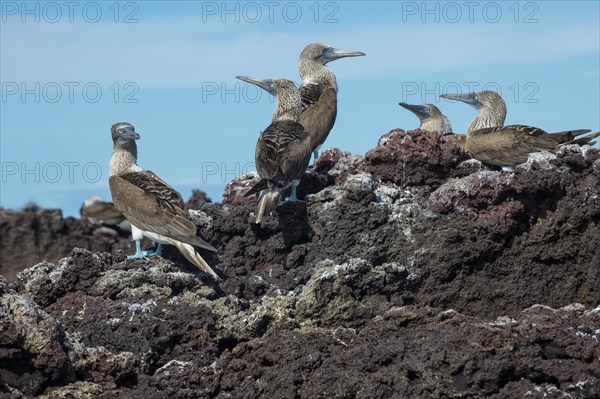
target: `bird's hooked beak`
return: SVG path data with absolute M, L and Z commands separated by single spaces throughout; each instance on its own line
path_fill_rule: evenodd
M 236 76 L 236 78 L 243 81 L 257 86 L 263 89 L 268 92 L 272 95 L 276 95 L 275 90 L 273 86 L 273 80 L 271 79 L 263 79 L 253 78 L 245 76 Z
M 130 141 L 140 139 L 140 135 L 136 132 L 132 126 L 125 126 L 123 127 L 118 129 L 119 136 L 118 137 L 119 141 L 121 144 L 125 144 Z
M 420 120 L 428 118 L 430 116 L 428 107 L 424 105 L 414 105 L 403 102 L 400 102 L 399 105 L 408 110 L 414 113 Z
M 476 93 L 472 92 L 473 93 L 459 94 L 443 94 L 439 96 L 442 98 L 460 101 L 465 103 L 475 108 L 475 109 L 479 109 L 482 105 L 482 103 L 478 101 Z
M 324 51 L 320 58 L 325 64 L 332 61 L 342 58 L 348 57 L 365 56 L 365 53 L 357 51 L 345 51 L 337 49 L 332 47 L 327 47 Z

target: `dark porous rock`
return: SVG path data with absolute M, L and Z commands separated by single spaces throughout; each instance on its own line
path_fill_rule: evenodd
M 509 191 L 508 187 L 512 179 L 510 175 L 506 173 L 491 171 L 481 171 L 467 176 L 463 178 L 450 180 L 444 184 L 431 194 L 429 198 L 429 208 L 437 213 L 444 214 L 452 212 L 468 214 L 475 216 L 488 212 L 493 211 L 495 206 L 500 206 L 504 205 Z
M 7 280 L 0 276 L 0 392 L 9 392 L 13 390 L 23 395 L 31 396 L 41 393 L 48 384 L 62 384 L 75 380 L 75 373 L 67 351 L 65 334 L 58 322 L 47 313 L 29 297 L 15 291 L 8 285 Z
M 567 151 L 568 158 L 561 149 L 557 157 L 540 154 L 532 155 L 528 163 L 516 167 L 514 173 L 500 172 L 480 172 L 462 179 L 449 181 L 430 196 L 429 205 L 436 219 L 434 223 L 417 222 L 418 240 L 428 243 L 421 249 L 432 248 L 431 253 L 425 255 L 424 261 L 442 266 L 431 269 L 432 273 L 420 293 L 421 299 L 430 298 L 432 306 L 450 306 L 465 312 L 493 317 L 502 309 L 507 315 L 515 315 L 524 307 L 540 304 L 559 307 L 575 301 L 596 307 L 600 293 L 600 270 L 592 265 L 600 263 L 600 231 L 597 227 L 600 220 L 600 174 L 593 166 L 597 160 L 596 151 L 576 151 L 578 147 Z M 587 166 L 572 169 L 564 163 Z
M 259 225 L 255 223 L 256 196 L 242 197 L 259 180 L 255 173 L 239 177 L 227 186 L 224 203 L 205 203 L 188 211 L 201 236 L 218 249 L 217 253 L 199 252 L 223 279 L 218 282 L 189 263 L 170 245 L 161 257 L 128 260 L 123 251 L 71 248 L 63 259 L 33 263 L 10 284 L 0 280 L 0 396 L 55 398 L 397 398 L 600 398 L 600 152 L 590 147 L 564 146 L 555 154 L 537 153 L 512 171 L 495 170 L 470 159 L 452 142 L 424 132 L 395 130 L 385 135 L 364 158 L 335 149 L 324 151 L 305 175 L 298 189 L 302 201 L 283 203 Z M 10 237 L 48 233 L 12 223 L 3 227 Z M 13 214 L 10 220 L 32 217 Z
M 467 153 L 455 143 L 443 139 L 439 134 L 420 130 L 408 131 L 397 129 L 389 132 L 381 137 L 376 148 L 369 151 L 365 156 L 364 170 L 372 174 L 375 179 L 384 182 L 392 182 L 402 186 L 426 185 L 435 188 L 442 184 L 445 180 L 453 174 L 453 169 L 462 161 L 468 159 Z
M 226 185 L 223 196 L 222 204 L 235 205 L 248 205 L 256 203 L 256 196 L 252 195 L 245 197 L 245 195 L 254 185 L 260 181 L 259 173 L 253 172 L 235 178 Z
M 61 210 L 46 210 L 31 206 L 20 212 L 0 209 L 0 274 L 12 282 L 17 273 L 26 268 L 45 260 L 55 262 L 69 254 L 74 247 L 81 247 L 100 252 L 115 252 L 119 250 L 132 250 L 131 233 L 94 224 L 85 219 L 78 219 L 70 217 L 63 218 Z
M 213 202 L 211 200 L 204 191 L 193 189 L 191 196 L 185 204 L 185 210 L 200 210 L 204 204 Z
M 344 152 L 337 148 L 333 148 L 324 151 L 315 162 L 313 167 L 313 171 L 321 175 L 326 175 L 333 179 L 333 183 L 342 184 L 348 175 L 358 173 L 364 161 L 364 157 L 348 152 Z

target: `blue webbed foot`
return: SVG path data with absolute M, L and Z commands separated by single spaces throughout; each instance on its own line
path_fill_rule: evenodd
M 146 259 L 147 257 L 146 253 L 149 251 L 142 251 L 141 246 L 141 244 L 139 240 L 136 240 L 136 253 L 132 255 L 127 256 L 128 259 Z
M 161 256 L 162 254 L 162 244 L 158 243 L 158 244 L 155 250 L 150 250 L 142 251 L 142 253 L 144 257 L 157 256 Z

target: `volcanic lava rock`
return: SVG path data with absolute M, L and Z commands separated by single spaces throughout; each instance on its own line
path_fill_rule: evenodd
M 119 249 L 133 251 L 133 245 L 130 238 L 131 233 L 90 223 L 87 219 L 63 218 L 62 211 L 41 209 L 35 206 L 30 206 L 19 212 L 0 209 L 0 274 L 12 282 L 18 272 L 37 263 L 45 260 L 55 262 L 69 254 L 74 247 L 81 247 L 100 252 L 111 252 Z
M 56 398 L 312 398 L 479 397 L 502 398 L 600 398 L 600 151 L 586 146 L 565 146 L 556 154 L 536 154 L 512 172 L 493 170 L 468 159 L 459 147 L 427 132 L 393 130 L 363 158 L 337 150 L 325 150 L 305 176 L 310 183 L 300 202 L 283 204 L 260 225 L 253 223 L 254 198 L 242 198 L 257 176 L 240 177 L 228 185 L 224 203 L 206 203 L 189 213 L 199 228 L 199 233 L 219 250 L 217 254 L 202 254 L 224 278 L 219 284 L 187 262 L 177 251 L 167 249 L 163 258 L 127 259 L 122 251 L 106 252 L 75 248 L 62 260 L 41 262 L 20 273 L 13 284 L 0 280 L 0 396 Z

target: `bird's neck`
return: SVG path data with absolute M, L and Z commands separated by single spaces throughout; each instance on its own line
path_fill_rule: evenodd
M 323 84 L 330 85 L 335 88 L 337 93 L 337 84 L 335 76 L 333 72 L 330 68 L 325 65 L 313 62 L 309 62 L 302 60 L 298 62 L 298 68 L 299 72 L 304 84 Z
M 273 122 L 276 121 L 288 120 L 298 122 L 300 117 L 300 107 L 291 107 L 287 108 L 278 106 L 273 114 L 272 119 Z
M 277 104 L 274 112 L 272 116 L 272 122 L 278 121 L 287 120 L 298 122 L 300 118 L 301 112 L 301 98 L 299 93 L 296 89 L 293 93 L 289 93 L 279 94 L 276 96 Z
M 468 129 L 468 133 L 472 132 L 479 129 L 499 126 L 503 126 L 505 121 L 506 115 L 506 111 L 501 108 L 492 108 L 486 107 L 481 109 L 480 110 L 479 114 L 471 123 Z
M 444 133 L 441 121 L 432 118 L 428 118 L 421 121 L 420 129 L 432 132 L 437 132 L 441 134 Z
M 134 141 L 124 145 L 117 143 L 114 148 L 110 162 L 109 171 L 109 176 L 112 176 L 129 172 L 134 172 L 142 170 L 137 164 L 137 147 Z

